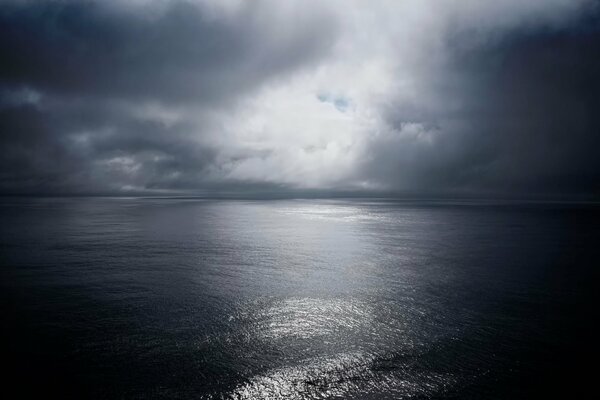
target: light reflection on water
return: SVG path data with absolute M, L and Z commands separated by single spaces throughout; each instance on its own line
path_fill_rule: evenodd
M 430 374 L 411 375 L 402 370 L 390 371 L 378 370 L 376 357 L 367 355 L 347 353 L 338 355 L 334 358 L 317 358 L 304 361 L 298 366 L 279 369 L 272 371 L 268 374 L 254 377 L 247 383 L 238 387 L 230 393 L 226 394 L 223 398 L 242 399 L 308 399 L 331 398 L 380 398 L 385 397 L 408 398 L 438 394 L 451 387 L 453 383 L 454 377 L 450 375 Z
M 598 259 L 593 240 L 598 237 L 598 213 L 587 209 L 541 210 L 524 207 L 349 201 L 216 201 L 133 199 L 42 199 L 0 202 L 3 274 L 2 299 L 12 307 L 4 316 L 17 368 L 22 359 L 24 372 L 73 386 L 81 397 L 114 398 L 308 399 L 317 398 L 515 398 L 515 379 L 556 373 L 545 369 L 561 360 L 555 356 L 572 342 L 570 327 L 579 324 L 571 304 L 583 304 L 574 292 L 555 290 L 585 280 L 584 268 Z M 582 270 L 580 277 L 572 272 L 573 259 Z
M 332 357 L 314 356 L 303 358 L 289 366 L 271 369 L 253 377 L 220 398 L 245 399 L 302 399 L 367 397 L 398 396 L 403 398 L 439 393 L 451 386 L 455 378 L 451 374 L 424 373 L 407 370 L 403 365 L 394 365 L 394 355 L 407 354 L 414 350 L 414 340 L 407 331 L 407 325 L 397 322 L 392 325 L 379 324 L 375 321 L 374 308 L 375 304 L 355 299 L 292 298 L 284 300 L 251 315 L 240 315 L 246 326 L 253 326 L 250 341 L 265 341 L 271 343 L 304 340 L 312 347 L 317 340 L 321 346 L 332 348 L 342 346 L 355 352 L 340 352 Z M 384 350 L 381 344 L 385 342 L 395 343 L 395 347 Z
M 265 310 L 264 315 L 266 320 L 262 327 L 261 335 L 266 338 L 273 339 L 285 337 L 293 337 L 307 339 L 335 333 L 341 329 L 348 330 L 358 329 L 362 326 L 369 324 L 371 312 L 369 304 L 361 304 L 356 301 L 347 301 L 340 299 L 312 299 L 308 298 L 296 299 L 291 298 L 284 301 L 280 304 Z

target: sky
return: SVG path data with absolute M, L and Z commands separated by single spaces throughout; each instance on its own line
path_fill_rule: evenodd
M 284 194 L 435 196 L 527 196 L 600 197 L 600 4 L 591 0 L 400 0 L 396 1 L 318 0 L 279 1 L 205 0 L 64 1 L 0 0 L 0 195 L 155 195 Z

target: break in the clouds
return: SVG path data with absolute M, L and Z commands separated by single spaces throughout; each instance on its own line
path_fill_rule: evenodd
M 85 194 L 167 193 L 182 194 L 317 191 L 329 193 L 466 194 L 513 195 L 517 194 L 599 195 L 600 159 L 596 154 L 600 144 L 600 8 L 593 0 L 411 1 L 168 1 L 9 1 L 0 1 L 0 193 Z

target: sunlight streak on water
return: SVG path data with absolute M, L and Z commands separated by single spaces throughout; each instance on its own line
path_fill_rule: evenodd
M 266 321 L 263 325 L 263 334 L 265 338 L 275 339 L 285 337 L 294 337 L 306 339 L 333 334 L 341 329 L 348 330 L 354 330 L 371 323 L 371 306 L 357 301 L 338 299 L 320 299 L 302 298 L 300 299 L 287 299 L 273 307 L 265 310 Z
M 388 371 L 377 364 L 382 362 L 376 356 L 357 353 L 340 354 L 333 358 L 316 358 L 307 360 L 296 366 L 273 370 L 266 374 L 253 377 L 245 384 L 238 387 L 222 398 L 241 399 L 308 399 L 331 398 L 381 398 L 381 396 L 397 396 L 403 398 L 411 398 L 417 396 L 439 395 L 452 386 L 455 380 L 452 375 L 411 373 L 403 369 Z

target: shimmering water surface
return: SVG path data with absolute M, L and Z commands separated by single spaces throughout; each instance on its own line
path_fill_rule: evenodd
M 590 374 L 580 361 L 592 348 L 595 293 L 594 288 L 600 257 L 600 211 L 596 205 L 337 200 L 221 201 L 186 199 L 8 199 L 0 200 L 0 250 L 3 360 L 9 367 L 6 383 L 21 391 L 40 390 L 85 398 L 311 399 L 316 398 L 382 399 L 386 398 L 530 398 L 562 394 L 581 395 L 591 387 Z

